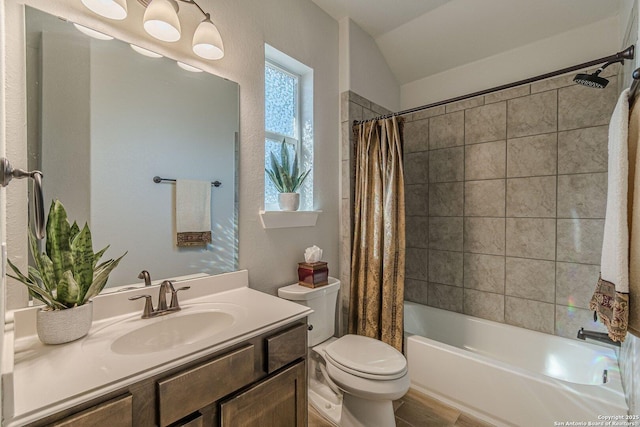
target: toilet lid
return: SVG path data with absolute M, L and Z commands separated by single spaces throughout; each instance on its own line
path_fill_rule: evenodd
M 391 377 L 396 378 L 403 375 L 406 371 L 407 365 L 405 357 L 399 351 L 387 344 L 371 338 L 357 335 L 346 335 L 326 346 L 325 352 L 329 359 L 335 362 L 343 367 L 343 369 L 355 375 L 366 377 Z

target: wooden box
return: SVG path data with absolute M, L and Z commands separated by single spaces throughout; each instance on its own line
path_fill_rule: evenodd
M 298 263 L 299 267 L 298 268 L 299 285 L 312 288 L 323 286 L 328 284 L 328 268 L 326 262 L 319 261 L 314 263 Z

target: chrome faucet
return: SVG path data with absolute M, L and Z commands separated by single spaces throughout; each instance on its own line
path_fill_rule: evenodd
M 587 338 L 604 343 L 615 346 L 620 347 L 622 343 L 615 341 L 611 340 L 607 333 L 585 330 L 581 327 L 577 334 L 577 338 L 582 340 L 586 340 Z
M 144 279 L 145 287 L 151 286 L 151 280 L 149 272 L 146 270 L 142 270 L 138 276 L 139 279 Z
M 155 317 L 168 314 L 173 312 L 182 310 L 179 305 L 177 293 L 180 291 L 190 289 L 190 287 L 188 286 L 175 289 L 171 281 L 166 280 L 161 283 L 159 290 L 158 305 L 156 309 L 154 309 L 151 295 L 139 295 L 128 298 L 130 300 L 136 300 L 142 298 L 146 298 L 142 316 L 143 319 Z M 169 306 L 167 306 L 166 295 L 170 292 L 171 294 L 171 301 Z

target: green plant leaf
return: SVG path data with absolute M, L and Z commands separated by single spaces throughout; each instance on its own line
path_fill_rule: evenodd
M 74 278 L 71 270 L 68 270 L 62 273 L 62 278 L 58 284 L 56 291 L 56 300 L 67 308 L 71 308 L 79 303 L 80 287 Z
M 70 242 L 71 242 L 80 231 L 79 227 L 76 221 L 74 221 L 70 228 L 70 236 L 69 234 Z
M 71 270 L 73 263 L 70 247 L 70 226 L 68 221 L 66 212 L 62 204 L 57 200 L 52 202 L 47 221 L 46 232 L 47 239 L 46 244 L 46 253 L 53 262 L 53 269 L 56 283 L 60 282 L 65 271 Z
M 93 281 L 94 254 L 93 250 L 91 233 L 86 223 L 82 229 L 71 242 L 71 250 L 74 261 L 72 271 L 75 279 L 80 289 L 81 298 L 86 292 Z
M 100 293 L 106 284 L 110 273 L 117 266 L 121 260 L 128 252 L 126 252 L 121 256 L 114 260 L 109 260 L 102 264 L 100 268 L 94 271 L 94 276 L 93 281 L 91 285 L 83 297 L 81 304 L 88 302 L 92 298 Z
M 94 254 L 93 266 L 92 266 L 94 270 L 96 267 L 96 265 L 105 252 L 107 251 L 110 246 L 111 245 L 107 245 L 106 247 L 99 251 Z

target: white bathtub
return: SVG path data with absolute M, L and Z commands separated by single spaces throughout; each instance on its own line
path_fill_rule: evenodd
M 409 302 L 405 302 L 405 318 L 406 348 L 412 388 L 497 426 L 538 427 L 568 425 L 605 425 L 611 416 L 625 416 L 628 410 L 622 388 L 616 353 L 611 348 L 545 334 Z M 607 369 L 607 382 L 603 383 L 603 371 Z

